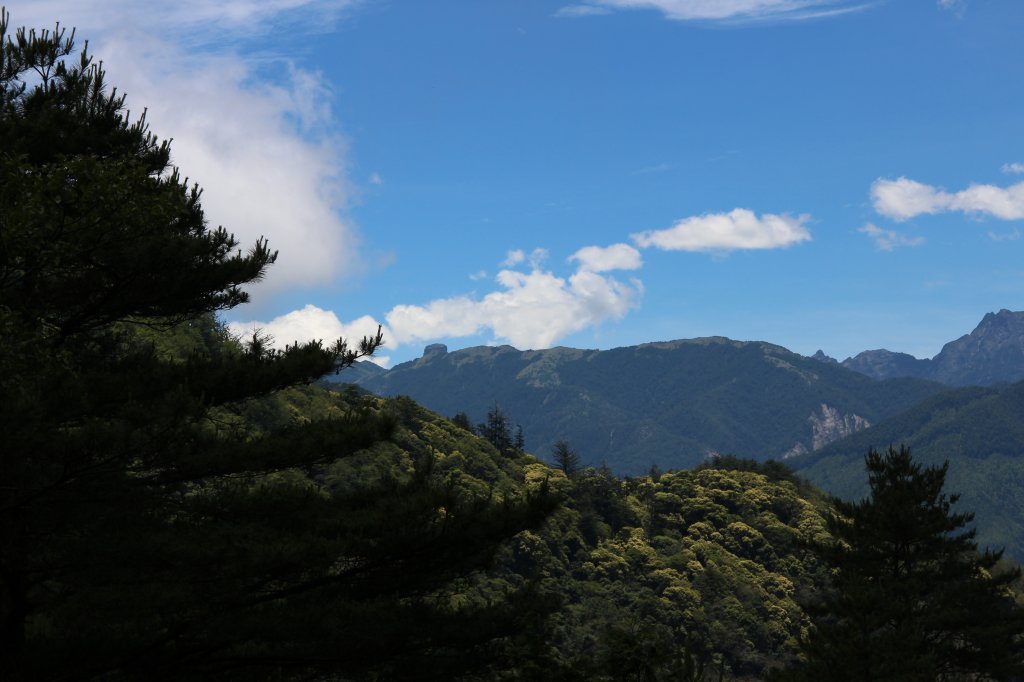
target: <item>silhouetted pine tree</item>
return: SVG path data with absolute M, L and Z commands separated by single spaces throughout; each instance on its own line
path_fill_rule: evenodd
M 1007 585 L 1019 576 L 1019 571 L 996 571 L 1001 552 L 978 552 L 973 530 L 965 530 L 974 515 L 950 510 L 959 496 L 942 493 L 948 465 L 924 468 L 914 462 L 906 446 L 883 454 L 872 451 L 865 457 L 872 495 L 858 503 L 835 502 L 836 514 L 828 524 L 834 540 L 815 547 L 823 562 L 834 571 L 832 584 L 819 603 L 809 606 L 816 626 L 805 645 L 806 665 L 778 677 L 782 679 L 850 681 L 889 680 L 1014 680 L 1024 674 L 1024 612 L 1009 595 Z
M 196 186 L 189 188 L 169 163 L 170 147 L 149 133 L 143 120 L 127 121 L 123 98 L 106 88 L 103 73 L 83 52 L 75 64 L 72 40 L 62 31 L 9 35 L 5 12 L 0 17 L 0 429 L 0 679 L 314 679 L 319 678 L 452 679 L 460 670 L 488 665 L 490 642 L 519 628 L 536 603 L 526 592 L 484 604 L 454 604 L 454 581 L 487 564 L 500 541 L 540 522 L 552 507 L 544 494 L 521 501 L 464 500 L 429 476 L 429 466 L 404 479 L 367 481 L 356 493 L 337 494 L 319 477 L 323 467 L 389 437 L 394 419 L 368 408 L 348 410 L 347 416 L 263 431 L 232 416 L 253 399 L 343 368 L 380 346 L 380 335 L 356 345 L 309 343 L 277 351 L 256 335 L 245 348 L 229 339 L 211 314 L 248 300 L 241 286 L 259 279 L 276 256 L 261 239 L 243 255 L 227 230 L 207 227 Z M 200 343 L 180 357 L 161 350 L 162 337 L 191 324 Z

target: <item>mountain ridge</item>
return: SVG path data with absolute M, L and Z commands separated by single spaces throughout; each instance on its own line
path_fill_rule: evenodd
M 847 358 L 839 364 L 877 379 L 901 377 L 920 377 L 953 386 L 981 385 L 987 386 L 1024 379 L 1024 311 L 1016 312 L 1005 309 L 985 314 L 973 331 L 945 344 L 937 355 L 929 359 L 920 359 L 908 354 L 882 349 L 864 351 L 855 356 Z
M 371 372 L 355 379 L 365 389 L 384 395 L 406 395 L 443 414 L 467 413 L 474 423 L 481 421 L 496 402 L 512 421 L 522 425 L 530 451 L 546 453 L 558 439 L 570 440 L 588 464 L 608 463 L 616 472 L 636 474 L 655 464 L 663 468 L 690 468 L 712 455 L 722 453 L 759 459 L 778 458 L 804 451 L 893 414 L 943 389 L 940 385 L 915 378 L 880 382 L 838 365 L 824 364 L 768 342 L 734 340 L 718 336 L 652 342 L 606 350 L 565 348 L 520 351 L 510 346 L 480 346 L 449 352 L 436 346 L 422 357 L 396 366 L 386 372 Z

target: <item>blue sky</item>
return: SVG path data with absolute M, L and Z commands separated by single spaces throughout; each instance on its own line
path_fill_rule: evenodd
M 608 347 L 709 335 L 770 341 L 807 355 L 819 348 L 838 359 L 879 346 L 927 357 L 974 326 L 987 311 L 1024 308 L 1024 118 L 1024 3 L 1014 0 L 496 0 L 485 2 L 430 0 L 236 0 L 215 5 L 195 0 L 173 4 L 107 0 L 35 0 L 8 5 L 14 25 L 75 24 L 136 112 L 147 106 L 154 133 L 173 138 L 174 161 L 203 187 L 207 216 L 249 243 L 263 234 L 281 251 L 280 261 L 253 291 L 253 302 L 225 315 L 239 332 L 259 325 L 280 341 L 365 334 L 383 323 L 388 344 L 379 361 L 392 364 L 420 356 L 424 344 Z

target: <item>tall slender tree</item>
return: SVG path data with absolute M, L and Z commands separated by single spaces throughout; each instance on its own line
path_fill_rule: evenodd
M 473 606 L 451 601 L 452 581 L 486 565 L 501 541 L 541 521 L 552 505 L 544 496 L 503 502 L 462 498 L 431 477 L 429 465 L 404 478 L 370 481 L 342 494 L 320 475 L 332 463 L 389 437 L 396 421 L 373 406 L 351 406 L 344 416 L 265 429 L 244 420 L 245 406 L 284 387 L 307 383 L 373 352 L 383 341 L 379 334 L 352 347 L 345 342 L 296 344 L 276 351 L 257 335 L 244 347 L 228 338 L 212 314 L 248 300 L 242 286 L 259 279 L 277 256 L 262 239 L 242 254 L 229 231 L 207 226 L 197 186 L 188 187 L 170 163 L 170 147 L 148 131 L 144 118 L 129 121 L 122 97 L 105 85 L 103 72 L 83 51 L 75 61 L 73 35 L 62 30 L 8 33 L 8 15 L 0 11 L 0 491 L 0 679 L 315 679 L 319 677 L 449 679 L 466 667 L 484 665 L 489 642 L 515 628 L 528 604 L 524 595 Z M 186 330 L 196 342 L 186 353 L 168 353 L 165 340 Z
M 948 465 L 924 467 L 913 461 L 909 450 L 902 446 L 882 454 L 871 450 L 866 458 L 871 493 L 868 499 L 854 503 L 835 501 L 836 512 L 829 525 L 834 540 L 815 547 L 822 560 L 834 572 L 832 584 L 819 602 L 811 605 L 816 627 L 805 645 L 806 664 L 780 677 L 784 679 L 855 681 L 1015 680 L 1024 674 L 1024 611 L 1015 603 L 1006 586 L 1020 575 L 1019 571 L 996 569 L 1002 552 L 978 551 L 973 529 L 966 530 L 974 515 L 951 511 L 959 496 L 942 493 Z

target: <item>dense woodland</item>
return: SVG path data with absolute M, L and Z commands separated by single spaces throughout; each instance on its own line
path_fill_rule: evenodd
M 248 299 L 243 287 L 261 277 L 277 256 L 262 240 L 241 253 L 230 232 L 206 224 L 199 195 L 170 164 L 170 147 L 149 132 L 143 119 L 129 120 L 123 101 L 67 32 L 10 33 L 4 14 L 0 26 L 0 403 L 0 679 L 495 680 L 1021 679 L 1024 672 L 1019 572 L 974 544 L 969 515 L 952 509 L 943 466 L 920 466 L 905 449 L 868 454 L 869 496 L 856 505 L 829 498 L 778 464 L 720 456 L 696 468 L 619 479 L 606 468 L 584 467 L 572 441 L 556 442 L 551 464 L 524 452 L 522 434 L 498 405 L 483 424 L 439 416 L 407 398 L 380 398 L 354 387 L 318 382 L 377 350 L 382 338 L 273 347 L 266 338 L 232 339 L 215 315 Z

